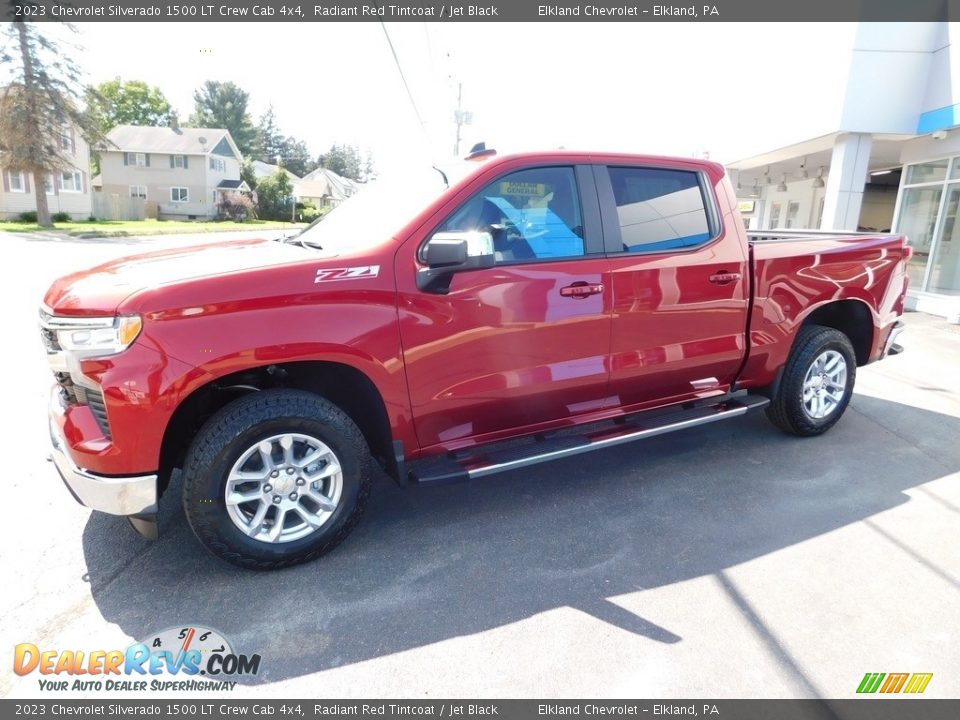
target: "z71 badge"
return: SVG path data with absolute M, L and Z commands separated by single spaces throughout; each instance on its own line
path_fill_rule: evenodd
M 315 284 L 320 282 L 340 280 L 374 278 L 378 276 L 380 267 L 379 265 L 371 265 L 367 266 L 363 266 L 344 268 L 330 268 L 317 270 Z

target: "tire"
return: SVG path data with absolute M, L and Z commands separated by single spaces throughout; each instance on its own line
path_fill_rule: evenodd
M 846 335 L 835 329 L 814 324 L 800 328 L 790 353 L 777 391 L 766 411 L 769 421 L 785 432 L 804 437 L 815 436 L 826 432 L 842 417 L 852 396 L 856 373 L 856 357 L 852 344 Z
M 183 468 L 183 506 L 192 531 L 209 551 L 225 561 L 244 568 L 263 570 L 286 567 L 312 560 L 333 549 L 350 533 L 362 514 L 370 492 L 372 460 L 363 436 L 352 420 L 336 406 L 315 394 L 293 390 L 265 390 L 248 395 L 225 406 L 206 422 L 191 444 Z

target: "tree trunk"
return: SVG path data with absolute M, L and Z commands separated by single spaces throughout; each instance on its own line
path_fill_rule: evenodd
M 40 139 L 42 132 L 39 121 L 39 110 L 37 106 L 37 85 L 34 68 L 34 62 L 31 51 L 25 23 L 21 20 L 13 22 L 17 30 L 24 71 L 24 89 L 28 111 L 27 122 L 31 137 Z M 44 184 L 45 171 L 35 165 L 31 170 L 36 188 L 36 205 L 38 224 L 42 227 L 52 227 L 46 196 Z M 39 158 L 33 158 L 36 163 Z
M 42 170 L 34 170 L 33 175 L 38 224 L 43 227 L 52 227 L 53 225 L 50 215 L 44 179 L 46 175 Z

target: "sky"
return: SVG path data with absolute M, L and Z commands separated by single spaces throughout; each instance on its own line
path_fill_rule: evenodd
M 473 123 L 463 129 L 462 155 L 479 139 L 503 152 L 561 147 L 689 156 L 708 152 L 711 159 L 728 162 L 833 131 L 837 127 L 856 24 L 612 23 L 386 23 L 386 28 L 413 97 L 411 104 L 380 23 L 80 23 L 75 57 L 93 83 L 118 77 L 143 80 L 160 87 L 184 119 L 193 111 L 193 92 L 205 79 L 232 80 L 249 92 L 254 120 L 271 104 L 283 132 L 304 140 L 315 155 L 337 141 L 371 149 L 379 171 L 390 171 L 427 155 L 433 163 L 453 155 L 457 88 L 462 87 L 462 108 L 471 112 Z

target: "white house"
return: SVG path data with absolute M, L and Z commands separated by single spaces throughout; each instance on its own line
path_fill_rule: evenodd
M 225 193 L 250 190 L 240 177 L 242 157 L 229 132 L 224 129 L 196 128 L 181 128 L 174 123 L 171 127 L 147 127 L 124 125 L 114 128 L 107 136 L 108 143 L 101 151 L 101 172 L 94 182 L 96 191 L 122 198 L 132 197 L 145 200 L 147 217 L 190 219 L 206 219 L 216 216 L 218 203 Z
M 330 170 L 321 167 L 308 174 L 301 179 L 294 182 L 294 193 L 299 200 L 311 200 L 318 208 L 334 208 L 344 200 L 354 194 L 360 189 L 361 185 L 353 180 L 345 178 Z
M 74 220 L 86 220 L 91 214 L 91 191 L 89 179 L 90 156 L 89 147 L 75 126 L 69 125 L 64 127 L 60 135 L 56 140 L 71 163 L 70 167 L 62 171 L 48 174 L 41 179 L 46 189 L 47 203 L 51 215 L 62 212 L 69 214 Z M 2 182 L 0 189 L 0 219 L 16 219 L 21 213 L 36 211 L 36 194 L 37 179 L 30 173 L 15 171 L 0 167 Z

